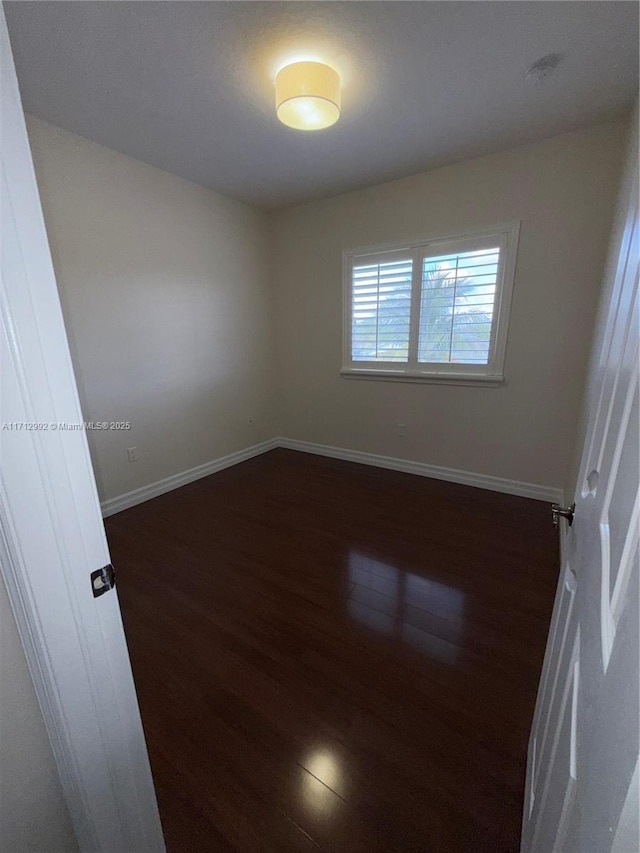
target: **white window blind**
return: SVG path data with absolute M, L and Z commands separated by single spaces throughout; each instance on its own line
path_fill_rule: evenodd
M 502 380 L 510 302 L 515 270 L 515 254 L 519 227 L 515 224 L 490 231 L 345 254 L 345 308 L 343 375 L 370 378 L 394 378 L 410 380 L 481 381 L 496 384 Z
M 439 363 L 488 364 L 500 252 L 499 246 L 475 251 L 424 258 L 422 268 L 418 358 L 419 363 Z
M 352 287 L 352 356 L 354 361 L 406 362 L 408 358 L 413 265 L 411 257 L 353 266 Z

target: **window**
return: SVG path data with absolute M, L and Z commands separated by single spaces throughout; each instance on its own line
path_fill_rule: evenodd
M 502 381 L 505 348 L 519 226 L 511 224 L 488 231 L 414 243 L 399 247 L 348 252 L 344 257 L 344 356 L 342 373 L 347 377 L 496 384 Z

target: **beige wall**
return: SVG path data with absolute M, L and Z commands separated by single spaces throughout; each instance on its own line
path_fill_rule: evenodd
M 279 212 L 272 217 L 272 252 L 277 324 L 279 393 L 286 436 L 553 487 L 570 487 L 573 476 L 573 451 L 587 359 L 628 123 L 618 122 L 559 136 L 544 142 Z M 505 367 L 506 381 L 499 389 L 341 379 L 341 252 L 350 248 L 447 234 L 517 220 L 522 222 Z M 397 436 L 397 423 L 407 424 L 405 437 Z
M 0 574 L 0 798 L 3 813 L 0 817 L 0 849 L 4 853 L 59 853 L 78 850 L 50 746 L 2 576 Z
M 88 433 L 101 499 L 108 499 L 277 435 L 569 490 L 575 473 L 574 445 L 588 352 L 628 122 L 601 125 L 525 147 L 267 215 L 32 118 L 27 123 L 84 413 L 88 420 L 131 420 L 133 430 Z M 503 386 L 497 388 L 395 383 L 341 379 L 341 256 L 343 249 L 457 232 L 517 220 L 522 223 Z M 127 463 L 126 447 L 137 446 L 140 461 Z M 406 424 L 405 436 L 397 435 L 397 423 Z
M 88 436 L 101 499 L 108 499 L 272 437 L 276 432 L 272 394 L 272 343 L 271 302 L 268 290 L 268 253 L 265 214 L 33 118 L 28 118 L 28 129 L 59 289 L 85 418 L 91 421 L 132 421 L 131 432 L 88 432 Z M 127 462 L 126 447 L 137 446 L 139 461 Z

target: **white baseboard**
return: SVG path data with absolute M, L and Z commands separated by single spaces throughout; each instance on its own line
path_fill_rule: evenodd
M 274 449 L 279 446 L 278 439 L 272 439 L 219 458 L 131 491 L 100 503 L 103 517 L 109 516 L 163 494 L 216 472 L 240 463 Z
M 293 439 L 279 438 L 275 442 L 280 447 L 338 459 L 417 475 L 528 498 L 556 502 L 563 502 L 563 490 L 555 487 L 502 478 L 386 456 L 317 444 Z
M 221 470 L 232 466 L 279 447 L 366 465 L 393 470 L 518 496 L 553 502 L 563 502 L 563 492 L 560 488 L 518 481 L 391 457 L 286 438 L 278 437 L 217 459 L 100 503 L 104 518 Z

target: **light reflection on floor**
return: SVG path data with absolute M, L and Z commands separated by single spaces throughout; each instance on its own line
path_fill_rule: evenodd
M 340 787 L 341 779 L 340 765 L 335 756 L 327 749 L 312 752 L 301 765 L 309 772 L 303 773 L 302 784 L 302 795 L 304 806 L 318 818 L 329 818 L 340 801 L 334 792 Z
M 427 655 L 445 664 L 455 664 L 460 651 L 459 642 L 462 638 L 464 626 L 464 592 L 373 559 L 357 551 L 349 553 L 348 577 L 354 585 L 347 601 L 348 614 L 357 622 L 381 634 L 397 637 Z M 435 632 L 435 622 L 439 622 L 439 637 Z
M 457 589 L 410 572 L 403 571 L 353 550 L 349 556 L 348 579 L 352 587 L 347 603 L 349 616 L 360 624 L 388 637 L 396 637 L 434 659 L 449 665 L 455 664 L 460 652 L 459 642 L 463 636 L 465 593 Z M 343 785 L 340 762 L 329 748 L 320 748 L 308 754 L 300 764 L 306 771 L 302 777 L 301 799 L 308 814 L 321 821 L 332 818 L 341 801 L 336 794 Z M 433 632 L 436 628 L 435 622 L 442 637 Z

